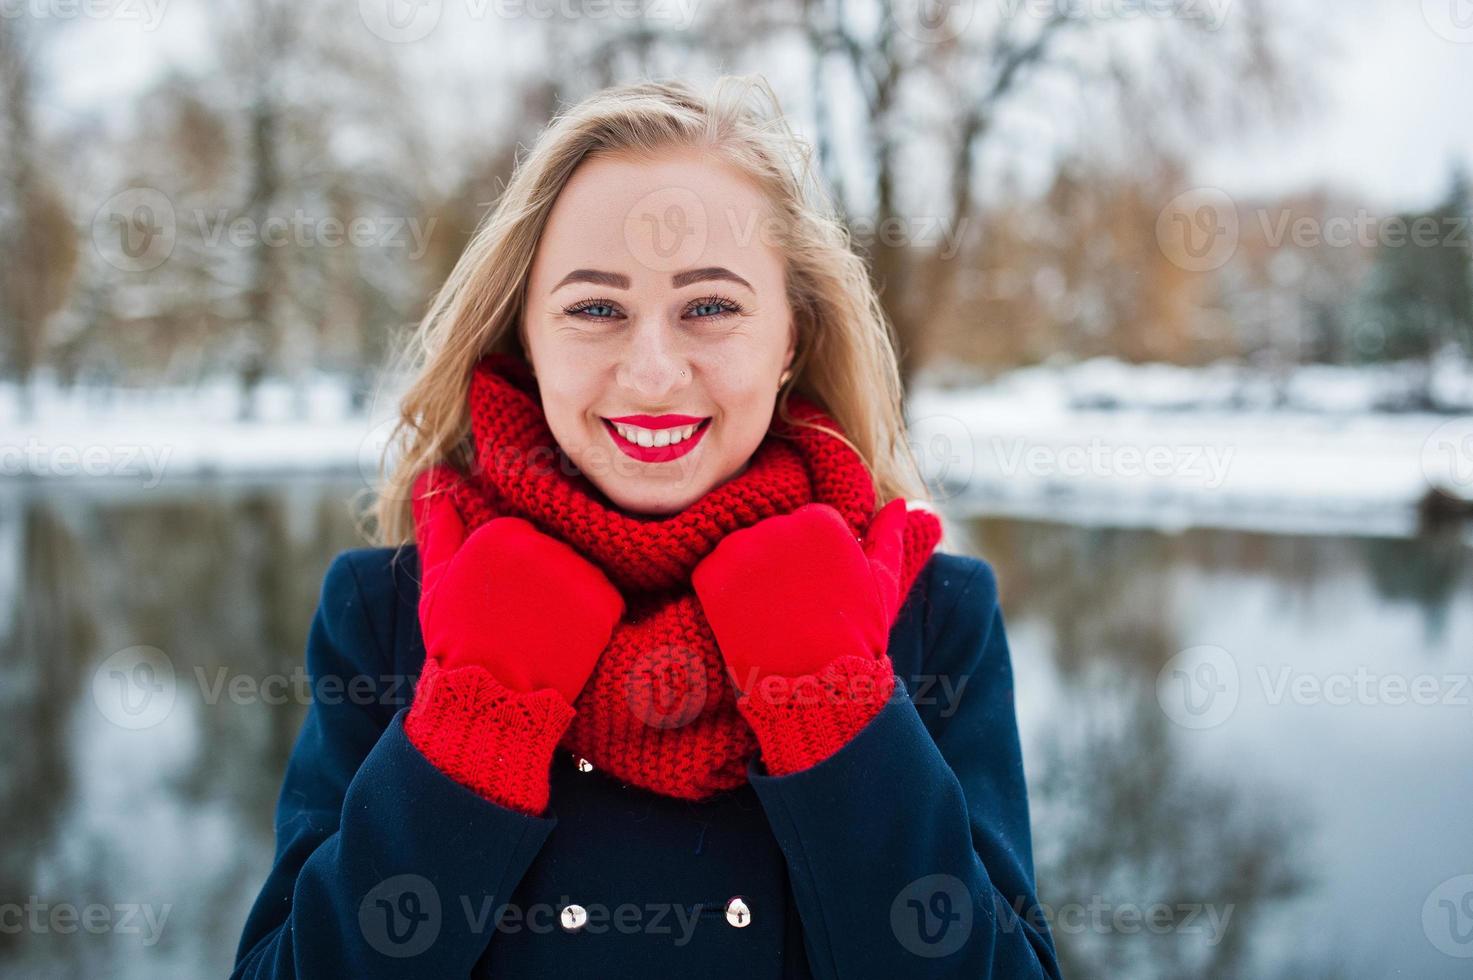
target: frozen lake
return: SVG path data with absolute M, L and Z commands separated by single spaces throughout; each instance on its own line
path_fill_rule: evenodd
M 997 567 L 1013 651 L 1018 708 L 1031 787 L 1040 893 L 1073 976 L 1466 977 L 1473 881 L 1473 767 L 1473 551 L 1465 536 L 1306 535 L 1225 529 L 1162 530 L 981 515 L 965 519 L 961 544 Z M 0 958 L 13 975 L 225 976 L 246 911 L 271 861 L 274 794 L 305 707 L 299 681 L 306 630 L 329 559 L 356 542 L 347 504 L 362 478 L 299 476 L 211 481 L 0 483 L 0 652 L 9 745 L 0 764 L 0 822 L 6 829 L 0 893 L 37 907 L 42 927 L 0 932 Z M 119 716 L 104 687 L 113 667 L 143 661 L 174 677 L 171 709 L 144 721 Z M 106 918 L 107 930 L 47 928 L 48 915 L 68 905 Z

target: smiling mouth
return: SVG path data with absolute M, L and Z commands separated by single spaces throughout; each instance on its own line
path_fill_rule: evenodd
M 690 452 L 699 444 L 710 425 L 712 418 L 708 417 L 690 426 L 680 426 L 659 430 L 620 425 L 601 417 L 605 429 L 614 443 L 625 455 L 642 462 L 662 462 L 676 459 Z M 676 442 L 668 442 L 671 431 L 678 432 L 686 431 L 690 433 Z M 664 445 L 655 444 L 661 438 L 666 440 Z

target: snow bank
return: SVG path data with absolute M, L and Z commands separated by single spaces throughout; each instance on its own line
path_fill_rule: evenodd
M 1187 368 L 1096 360 L 1073 365 L 1027 368 L 985 382 L 944 388 L 933 373 L 909 404 L 914 448 L 939 497 L 954 513 L 987 513 L 1094 523 L 1181 527 L 1202 525 L 1333 533 L 1405 534 L 1415 527 L 1416 505 L 1433 486 L 1459 499 L 1473 499 L 1473 370 L 1463 363 L 1439 362 L 1432 377 L 1438 404 L 1468 406 L 1463 412 L 1386 411 L 1426 382 L 1412 366 L 1300 367 L 1271 379 L 1235 366 Z M 38 384 L 30 420 L 21 418 L 15 388 L 0 387 L 0 478 L 141 487 L 211 474 L 357 473 L 372 484 L 394 416 L 397 390 L 385 389 L 366 412 L 354 410 L 349 381 L 314 375 L 290 386 L 276 381 L 261 387 L 256 420 L 240 421 L 238 391 L 230 380 L 188 389 L 74 389 Z
M 155 486 L 167 479 L 213 474 L 260 475 L 279 473 L 348 471 L 373 475 L 395 417 L 396 392 L 382 392 L 367 411 L 354 410 L 351 383 L 342 378 L 317 374 L 292 385 L 271 381 L 258 388 L 254 419 L 240 420 L 240 393 L 233 381 L 221 380 L 193 388 L 60 388 L 44 381 L 33 388 L 31 415 L 25 418 L 15 386 L 0 386 L 0 478 L 84 481 L 119 479 Z
M 1401 400 L 1412 382 L 1408 368 L 1300 368 L 1273 382 L 1233 367 L 1183 368 L 1102 360 L 1065 367 L 1041 367 L 1012 372 L 990 383 L 962 388 L 923 387 L 910 402 L 913 445 L 928 477 L 955 511 L 1096 522 L 1181 526 L 1207 525 L 1344 533 L 1407 533 L 1415 524 L 1417 503 L 1434 487 L 1456 497 L 1473 500 L 1473 408 L 1464 413 L 1387 412 L 1376 406 Z M 1473 396 L 1473 371 L 1440 366 L 1436 382 L 1446 399 Z

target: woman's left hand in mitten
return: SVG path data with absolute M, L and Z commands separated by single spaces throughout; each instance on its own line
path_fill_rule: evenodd
M 876 515 L 861 543 L 838 512 L 826 504 L 809 504 L 726 536 L 694 570 L 691 581 L 739 693 L 738 707 L 758 738 L 767 772 L 777 776 L 815 765 L 842 747 L 877 713 L 894 691 L 894 674 L 886 649 L 897 610 L 907 504 L 897 497 Z

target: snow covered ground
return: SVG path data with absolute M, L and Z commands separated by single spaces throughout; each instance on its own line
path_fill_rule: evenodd
M 43 381 L 34 388 L 31 419 L 23 419 L 15 388 L 0 385 L 0 479 L 19 477 L 50 481 L 86 482 L 120 480 L 150 488 L 167 481 L 210 475 L 262 476 L 293 473 L 360 472 L 371 478 L 395 417 L 396 392 L 380 392 L 367 412 L 353 411 L 349 382 L 336 376 L 316 375 L 294 385 L 268 381 L 258 389 L 255 421 L 239 420 L 240 393 L 233 379 L 223 379 L 195 388 L 93 388 L 64 390 Z
M 1386 411 L 1384 406 L 1406 404 L 1420 382 L 1414 368 L 1398 366 L 1350 369 L 1318 366 L 1295 369 L 1275 381 L 1230 365 L 1194 369 L 1099 360 L 1074 365 L 1016 370 L 988 384 L 946 388 L 928 384 L 917 392 L 911 403 L 913 448 L 951 511 L 1162 527 L 1219 526 L 1306 532 L 1402 535 L 1415 529 L 1417 503 L 1433 486 L 1462 499 L 1473 499 L 1473 368 L 1446 360 L 1437 365 L 1432 387 L 1437 404 L 1456 410 L 1435 413 Z
M 1430 386 L 1441 412 L 1388 411 L 1425 384 L 1413 365 L 1364 368 L 1302 367 L 1273 378 L 1234 366 L 1183 368 L 1102 360 L 1018 370 L 991 381 L 953 385 L 954 373 L 932 372 L 911 402 L 913 446 L 947 509 L 955 514 L 1001 514 L 1089 523 L 1162 527 L 1225 526 L 1280 531 L 1402 535 L 1415 528 L 1415 506 L 1431 487 L 1473 500 L 1473 367 L 1450 359 L 1438 363 Z M 355 472 L 371 484 L 394 414 L 395 390 L 380 391 L 368 412 L 354 412 L 345 380 L 315 375 L 292 387 L 276 381 L 262 387 L 256 421 L 240 422 L 234 382 L 224 380 L 192 389 L 61 389 L 44 381 L 34 388 L 34 413 L 24 420 L 14 387 L 0 387 L 0 481 L 119 488 L 160 486 L 210 475 L 261 477 L 299 473 Z

